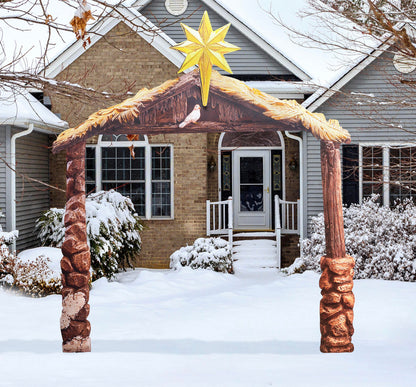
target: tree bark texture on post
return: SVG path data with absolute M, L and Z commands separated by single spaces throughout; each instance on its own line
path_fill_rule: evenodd
M 353 323 L 353 316 L 354 296 L 352 292 L 355 260 L 350 256 L 346 255 L 344 233 L 341 185 L 340 144 L 329 141 L 321 141 L 321 160 L 325 227 L 326 255 L 321 258 L 321 265 L 322 273 L 319 284 L 321 289 L 322 298 L 320 305 L 321 352 L 351 352 L 355 349 L 350 340 L 354 332 Z
M 84 141 L 67 149 L 67 198 L 64 221 L 65 227 L 65 239 L 62 246 L 63 257 L 61 261 L 62 277 L 62 312 L 60 324 L 63 341 L 63 352 L 91 352 L 90 329 L 90 324 L 87 319 L 90 309 L 89 304 L 90 254 L 87 242 L 85 200 L 85 151 L 86 145 Z

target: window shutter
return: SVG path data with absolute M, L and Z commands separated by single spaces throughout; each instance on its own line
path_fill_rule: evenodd
M 342 177 L 343 199 L 343 203 L 348 206 L 354 203 L 359 204 L 359 149 L 358 145 L 342 145 Z

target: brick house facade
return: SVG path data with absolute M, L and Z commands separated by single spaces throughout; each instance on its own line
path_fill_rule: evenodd
M 218 167 L 211 172 L 207 166 L 212 160 L 217 161 L 220 134 L 173 134 L 167 135 L 148 136 L 148 144 L 171 144 L 173 151 L 173 207 L 174 215 L 172 219 L 144 219 L 145 228 L 142 234 L 142 250 L 136 261 L 138 267 L 169 268 L 169 256 L 182 246 L 193 243 L 195 239 L 206 235 L 206 200 L 219 200 Z M 134 83 L 134 90 L 158 86 L 168 79 L 177 78 L 178 67 L 151 44 L 144 39 L 125 24 L 120 22 L 69 64 L 55 78 L 68 81 L 83 78 L 83 86 L 114 91 L 122 90 L 127 85 Z M 99 106 L 95 103 L 85 104 L 60 96 L 52 96 L 52 110 L 68 122 L 70 127 L 75 127 L 87 119 L 90 114 L 107 106 Z M 299 168 L 294 170 L 288 167 L 292 160 L 299 162 L 299 146 L 298 142 L 283 135 L 285 146 L 284 184 L 286 199 L 296 201 L 299 197 Z M 51 184 L 65 188 L 65 153 L 50 156 L 50 180 Z M 282 240 L 282 266 L 288 266 L 299 254 L 299 235 L 285 235 Z M 51 193 L 51 207 L 61 207 L 65 206 L 65 194 L 56 191 Z M 108 101 L 108 106 L 121 101 Z M 94 138 L 90 143 L 96 143 L 98 138 Z

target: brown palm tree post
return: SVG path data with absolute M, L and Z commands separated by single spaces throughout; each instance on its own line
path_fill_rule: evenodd
M 324 211 L 325 225 L 326 255 L 321 258 L 322 273 L 319 284 L 321 289 L 322 298 L 320 305 L 321 352 L 351 352 L 355 349 L 350 340 L 354 332 L 353 325 L 353 316 L 354 296 L 352 292 L 353 284 L 353 275 L 354 259 L 346 254 L 345 245 L 342 205 L 341 182 L 340 145 L 330 141 L 321 141 L 321 161 Z
M 62 312 L 60 324 L 63 341 L 63 352 L 91 352 L 90 329 L 90 324 L 87 319 L 90 309 L 89 304 L 90 254 L 87 242 L 85 200 L 85 141 L 71 146 L 67 150 L 67 199 L 64 222 L 66 227 L 65 238 L 62 247 L 63 257 L 61 261 L 62 277 Z

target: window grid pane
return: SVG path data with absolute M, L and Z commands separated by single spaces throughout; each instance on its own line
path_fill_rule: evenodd
M 95 147 L 86 147 L 86 155 L 85 170 L 86 190 L 86 194 L 93 193 L 96 189 L 96 151 Z
M 394 205 L 397 200 L 402 200 L 406 198 L 410 198 L 416 199 L 416 175 L 415 171 L 416 155 L 416 147 L 402 147 L 400 148 L 390 148 L 390 205 Z
M 372 194 L 378 194 L 379 198 L 378 202 L 383 204 L 383 148 L 379 146 L 371 146 L 369 147 L 363 147 L 362 160 L 362 178 L 363 198 L 371 197 Z
M 129 148 L 125 147 L 102 147 L 102 188 L 105 190 L 114 189 L 123 195 L 130 197 L 139 216 L 145 216 L 146 199 L 145 194 L 145 147 L 139 147 L 135 148 L 135 160 L 131 156 Z
M 171 217 L 171 152 L 170 147 L 151 147 L 152 171 L 152 181 L 151 188 L 152 192 L 151 196 L 152 200 L 151 207 L 151 211 L 152 217 Z

